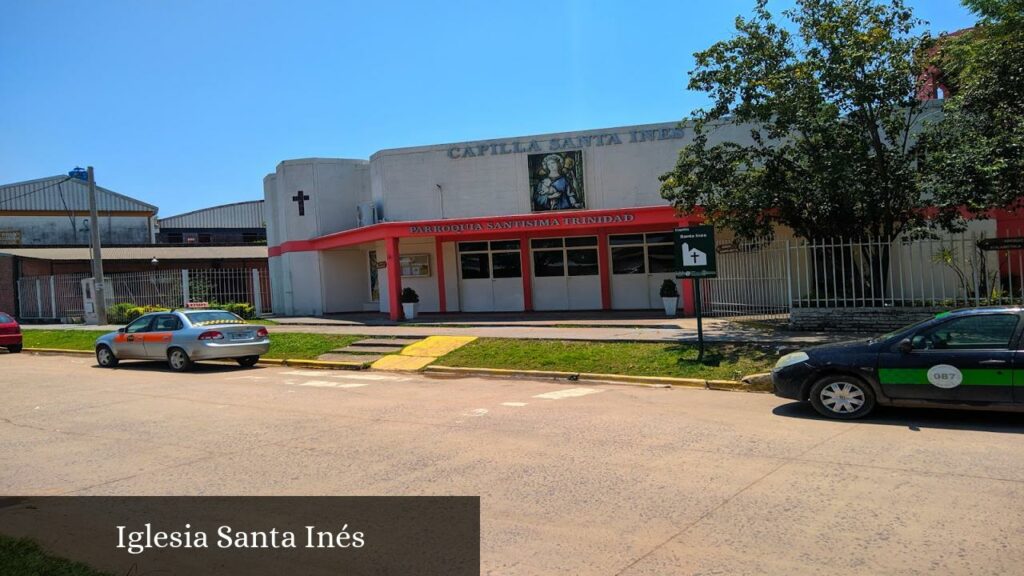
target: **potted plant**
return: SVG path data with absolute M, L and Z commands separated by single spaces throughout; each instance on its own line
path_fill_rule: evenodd
M 418 294 L 411 288 L 407 287 L 402 290 L 400 297 L 404 313 L 405 319 L 410 320 L 415 318 L 417 314 L 417 305 L 419 301 Z
M 664 309 L 667 316 L 675 316 L 677 309 L 679 295 L 676 282 L 670 279 L 665 279 L 662 284 L 660 290 L 660 295 L 662 298 Z

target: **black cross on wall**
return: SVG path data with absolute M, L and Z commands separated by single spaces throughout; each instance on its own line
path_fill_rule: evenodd
M 291 198 L 298 203 L 298 212 L 299 216 L 304 216 L 304 202 L 310 199 L 309 195 L 304 194 L 300 189 L 296 195 Z

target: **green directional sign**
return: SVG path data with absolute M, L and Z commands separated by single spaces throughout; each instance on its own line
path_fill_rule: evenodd
M 677 278 L 705 278 L 717 276 L 714 226 L 700 225 L 674 229 L 675 253 L 675 269 Z

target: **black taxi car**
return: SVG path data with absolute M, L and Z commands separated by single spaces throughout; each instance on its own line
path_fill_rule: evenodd
M 1024 307 L 986 307 L 952 311 L 873 339 L 820 346 L 788 354 L 780 358 L 772 372 L 773 389 L 777 396 L 811 403 L 817 412 L 831 418 L 853 419 L 865 416 L 877 405 L 904 406 L 978 407 L 1002 410 L 1024 410 L 1024 348 L 1021 342 Z

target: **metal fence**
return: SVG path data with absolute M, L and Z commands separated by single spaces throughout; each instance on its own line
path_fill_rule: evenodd
M 717 247 L 718 277 L 702 282 L 704 297 L 702 310 L 706 315 L 759 320 L 786 320 L 793 307 L 840 308 L 888 307 L 953 307 L 1024 303 L 1024 240 L 1020 234 L 1011 238 L 986 238 L 984 234 L 974 233 L 928 238 L 909 238 L 853 240 L 835 239 L 812 240 L 790 239 L 725 243 Z
M 257 315 L 264 315 L 272 310 L 270 283 L 268 271 L 264 269 L 233 269 L 218 269 L 165 270 L 106 274 L 104 280 L 106 288 L 105 297 L 107 307 L 122 303 L 129 303 L 138 306 L 183 307 L 191 303 L 247 303 L 253 306 Z M 89 274 L 60 275 L 25 277 L 18 280 L 19 317 L 28 320 L 57 320 L 68 322 L 84 317 L 84 302 L 81 283 Z

